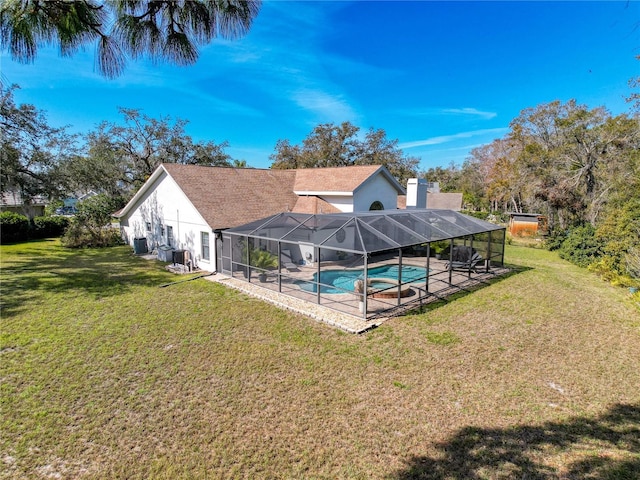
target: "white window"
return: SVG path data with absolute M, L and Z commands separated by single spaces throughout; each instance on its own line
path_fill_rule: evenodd
M 209 232 L 201 232 L 201 256 L 203 260 L 209 260 L 210 258 Z
M 147 232 L 151 232 L 152 231 L 152 227 L 150 222 L 146 222 L 146 230 Z

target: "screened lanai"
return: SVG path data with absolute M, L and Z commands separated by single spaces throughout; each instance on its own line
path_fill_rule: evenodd
M 282 213 L 223 231 L 220 252 L 221 273 L 250 282 L 265 288 L 367 319 L 389 316 L 463 288 L 472 281 L 485 278 L 504 263 L 505 228 L 450 210 L 413 209 L 327 214 Z

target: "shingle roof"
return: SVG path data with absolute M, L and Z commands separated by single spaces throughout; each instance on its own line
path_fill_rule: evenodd
M 427 192 L 427 208 L 429 209 L 461 211 L 463 199 L 463 194 L 455 192 L 445 193 L 435 193 Z M 402 209 L 406 209 L 406 195 L 398 195 L 397 208 Z
M 163 168 L 177 184 L 212 229 L 224 229 L 242 225 L 256 219 L 282 212 L 292 211 L 308 214 L 339 212 L 338 209 L 321 198 L 314 196 L 311 192 L 353 192 L 382 167 L 376 165 L 288 170 L 218 167 L 172 164 L 161 165 L 142 188 L 117 216 L 125 216 L 145 190 L 161 174 Z M 381 172 L 401 190 L 402 188 L 384 167 Z
M 380 165 L 365 165 L 361 166 L 316 168 L 300 169 L 296 170 L 295 184 L 293 190 L 297 192 L 352 192 L 380 168 Z
M 289 210 L 293 208 L 299 198 L 293 192 L 295 170 L 273 170 L 199 166 L 172 164 L 163 164 L 164 168 L 176 182 L 211 227 L 223 229 L 240 225 L 265 216 Z
M 427 193 L 427 208 L 431 209 L 446 210 L 452 210 L 457 211 L 461 210 L 463 201 L 463 194 L 458 192 L 450 192 L 448 193 Z
M 324 213 L 337 213 L 342 212 L 337 207 L 316 196 L 299 196 L 294 208 L 290 211 L 297 213 L 319 214 Z

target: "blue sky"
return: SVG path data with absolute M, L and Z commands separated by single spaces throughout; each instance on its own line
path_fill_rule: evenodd
M 332 2 L 290 2 L 266 0 L 249 34 L 239 41 L 215 41 L 201 49 L 200 61 L 194 66 L 153 65 L 146 61 L 130 62 L 124 75 L 112 81 L 101 77 L 93 70 L 94 56 L 91 46 L 70 58 L 60 58 L 55 47 L 42 48 L 35 63 L 23 66 L 1 53 L 2 81 L 21 85 L 15 95 L 17 103 L 29 103 L 46 112 L 50 125 L 70 125 L 73 132 L 88 132 L 102 120 L 122 122 L 116 107 L 137 108 L 152 117 L 168 116 L 190 121 L 185 130 L 196 140 L 229 141 L 228 153 L 254 167 L 267 168 L 278 138 L 299 144 L 318 123 L 350 121 L 365 131 L 371 127 L 385 130 L 389 139 L 397 139 L 405 154 L 421 158 L 421 168 L 462 164 L 471 149 L 505 135 L 511 120 L 524 109 L 555 100 L 567 101 L 572 98 L 590 107 L 605 106 L 614 114 L 629 112 L 624 97 L 629 95 L 628 80 L 640 73 L 640 2 Z

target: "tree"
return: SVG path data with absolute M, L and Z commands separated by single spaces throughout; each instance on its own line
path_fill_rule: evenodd
M 401 184 L 406 184 L 406 180 L 417 175 L 417 167 L 419 159 L 412 157 L 405 157 L 402 151 L 397 147 L 398 141 L 386 139 L 386 131 L 370 129 L 363 140 L 358 139 L 359 128 L 347 121 L 339 125 L 331 124 L 321 124 L 315 127 L 309 135 L 303 140 L 302 145 L 291 145 L 288 140 L 279 140 L 276 145 L 275 151 L 270 157 L 272 163 L 271 168 L 278 169 L 299 168 L 332 167 L 358 165 L 385 165 Z
M 419 176 L 430 182 L 438 182 L 440 191 L 445 192 L 456 192 L 461 190 L 461 171 L 455 163 L 451 162 L 451 164 L 447 167 L 436 166 L 420 172 Z
M 386 138 L 386 132 L 381 129 L 375 130 L 372 128 L 366 133 L 364 141 L 357 144 L 355 165 L 385 165 L 398 181 L 405 187 L 409 178 L 415 178 L 417 175 L 417 169 L 420 160 L 416 157 L 405 157 L 402 152 L 398 147 L 398 139 L 390 140 Z
M 119 244 L 122 240 L 119 229 L 111 227 L 112 214 L 125 204 L 122 198 L 99 194 L 80 202 L 77 207 L 77 212 L 71 221 L 62 238 L 62 245 L 72 248 L 83 247 L 104 247 Z
M 557 217 L 561 228 L 586 221 L 595 226 L 602 209 L 610 193 L 613 179 L 611 173 L 637 147 L 639 132 L 638 121 L 623 115 L 613 118 L 607 110 L 602 107 L 591 109 L 572 100 L 564 104 L 558 101 L 525 110 L 512 122 L 509 137 L 520 148 L 519 168 L 520 174 L 528 179 L 532 195 L 548 207 L 552 218 Z
M 478 147 L 472 150 L 470 156 L 463 165 L 462 174 L 465 192 L 473 191 L 476 196 L 486 202 L 492 211 L 505 211 L 510 210 L 521 213 L 526 207 L 524 199 L 527 195 L 527 184 L 524 178 L 520 175 L 518 161 L 520 151 L 515 143 L 507 139 L 496 139 L 492 143 Z
M 627 102 L 631 104 L 632 111 L 634 112 L 636 116 L 640 115 L 640 92 L 638 91 L 640 88 L 640 76 L 634 77 L 629 80 L 628 84 L 632 92 L 629 97 L 626 98 Z M 635 58 L 640 61 L 640 54 Z
M 0 192 L 17 191 L 27 203 L 33 198 L 40 195 L 55 198 L 64 194 L 67 178 L 58 165 L 76 154 L 76 137 L 67 133 L 64 127 L 58 128 L 49 126 L 44 112 L 37 110 L 35 106 L 27 104 L 15 105 L 13 91 L 18 87 L 14 85 L 6 88 L 0 83 L 0 151 L 2 167 L 0 177 Z
M 207 44 L 217 37 L 235 39 L 247 34 L 262 4 L 259 0 L 226 0 L 222 1 L 194 0 L 155 1 L 99 0 L 16 0 L 3 2 L 0 12 L 0 40 L 14 60 L 29 64 L 36 58 L 38 47 L 43 44 L 57 43 L 63 56 L 73 55 L 79 48 L 97 42 L 96 68 L 101 74 L 111 78 L 119 76 L 125 68 L 127 53 L 133 60 L 146 55 L 154 61 L 165 60 L 181 65 L 193 65 L 198 59 L 198 46 Z
M 232 166 L 231 157 L 223 151 L 228 145 L 227 141 L 217 145 L 213 142 L 195 143 L 185 132 L 186 121 L 179 119 L 173 123 L 169 117 L 154 119 L 142 114 L 139 110 L 119 108 L 124 117 L 124 125 L 103 122 L 96 129 L 86 135 L 87 152 L 85 156 L 76 156 L 65 164 L 65 168 L 76 189 L 92 189 L 112 195 L 127 196 L 141 186 L 161 163 L 174 163 L 213 166 Z

